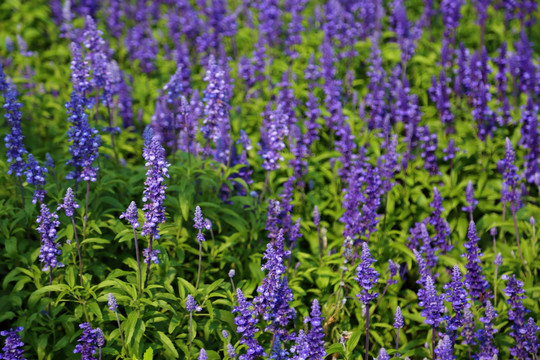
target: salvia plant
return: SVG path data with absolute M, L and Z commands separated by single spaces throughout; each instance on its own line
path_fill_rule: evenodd
M 0 100 L 5 148 L 0 153 L 0 359 L 131 359 L 247 360 L 400 359 L 539 359 L 540 265 L 538 234 L 540 175 L 539 145 L 540 51 L 537 1 L 434 0 L 294 0 L 170 0 L 152 1 L 88 0 L 0 1 Z

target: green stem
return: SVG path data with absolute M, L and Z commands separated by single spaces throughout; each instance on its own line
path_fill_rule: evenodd
M 141 294 L 142 290 L 142 272 L 141 267 L 139 250 L 138 243 L 137 234 L 135 228 L 136 227 L 133 227 L 134 239 L 135 249 L 136 253 L 136 257 L 139 275 L 139 294 Z
M 122 344 L 127 358 L 129 356 L 128 353 L 125 342 L 123 332 L 122 332 L 120 320 L 117 311 L 115 311 L 117 321 L 121 338 Z
M 151 234 L 149 241 L 149 251 L 148 256 L 149 256 L 147 264 L 147 268 L 145 281 L 144 283 L 143 290 L 146 288 L 148 283 L 150 271 L 151 257 L 151 253 L 153 245 L 153 237 Z
M 76 245 L 78 254 L 79 266 L 79 272 L 80 284 L 82 288 L 83 286 L 83 268 L 81 252 L 77 231 L 74 218 L 73 216 L 71 217 L 74 234 L 74 236 L 76 241 Z
M 89 199 L 90 181 L 87 181 L 86 195 L 85 206 L 85 212 L 83 224 L 83 240 L 87 239 L 86 238 L 86 233 L 88 217 Z
M 198 285 L 199 285 L 201 271 L 202 257 L 202 243 L 203 242 L 199 241 L 199 255 L 198 270 L 196 284 L 196 289 L 198 289 Z

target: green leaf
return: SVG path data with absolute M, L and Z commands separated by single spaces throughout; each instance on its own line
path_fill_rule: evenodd
M 153 360 L 153 350 L 152 348 L 148 348 L 145 352 L 143 358 L 143 360 Z
M 167 352 L 168 352 L 174 356 L 174 358 L 178 358 L 179 355 L 174 345 L 170 339 L 162 332 L 158 330 L 158 335 L 160 340 L 164 346 Z

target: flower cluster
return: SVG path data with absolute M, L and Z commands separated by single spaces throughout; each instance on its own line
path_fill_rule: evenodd
M 9 360 L 27 360 L 22 356 L 24 356 L 24 352 L 22 348 L 24 345 L 20 337 L 17 333 L 22 331 L 24 327 L 19 327 L 6 331 L 1 331 L 0 336 L 6 337 L 4 345 L 2 349 L 3 353 L 0 353 L 0 359 Z
M 57 257 L 61 255 L 60 245 L 56 240 L 58 236 L 57 233 L 57 227 L 61 224 L 58 220 L 58 215 L 54 212 L 51 213 L 46 204 L 42 204 L 40 214 L 37 219 L 38 226 L 37 229 L 41 238 L 41 249 L 39 257 L 40 261 L 44 264 L 42 270 L 45 271 L 58 267 L 63 267 L 64 265 L 58 261 Z

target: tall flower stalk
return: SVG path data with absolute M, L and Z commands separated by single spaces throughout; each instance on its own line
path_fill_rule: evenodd
M 357 274 L 355 278 L 362 288 L 360 293 L 356 295 L 364 305 L 366 307 L 365 311 L 366 315 L 366 331 L 365 350 L 366 352 L 365 359 L 368 359 L 369 353 L 369 303 L 377 298 L 379 294 L 372 290 L 378 281 L 379 277 L 379 273 L 372 266 L 376 260 L 371 256 L 367 242 L 362 242 L 362 250 L 361 263 L 356 267 Z
M 117 322 L 119 329 L 120 334 L 122 343 L 126 357 L 128 357 L 128 354 L 124 338 L 124 334 L 123 334 L 119 317 L 117 309 L 118 309 L 118 305 L 116 299 L 112 293 L 108 293 L 108 304 L 109 310 L 114 312 L 117 320 Z
M 132 201 L 126 211 L 120 215 L 120 218 L 124 218 L 131 224 L 133 232 L 134 237 L 134 241 L 136 256 L 138 270 L 139 286 L 139 292 L 142 292 L 142 275 L 140 257 L 138 242 L 137 233 L 136 229 L 140 227 L 138 220 L 138 213 L 136 203 Z
M 74 198 L 73 190 L 70 188 L 68 188 L 65 195 L 63 203 L 58 205 L 57 211 L 64 209 L 65 213 L 71 220 L 74 235 L 76 242 L 76 246 L 78 255 L 79 265 L 79 274 L 81 288 L 83 285 L 83 267 L 81 251 L 77 230 L 74 218 L 75 209 L 77 209 L 80 207 Z
M 200 278 L 202 262 L 202 244 L 205 240 L 204 234 L 202 232 L 205 227 L 205 222 L 203 217 L 202 212 L 198 205 L 195 210 L 194 221 L 194 226 L 198 231 L 197 238 L 199 246 L 199 258 L 196 285 L 195 287 L 198 288 Z
M 166 159 L 165 155 L 165 151 L 158 139 L 154 136 L 151 128 L 147 128 L 143 133 L 144 142 L 143 157 L 145 160 L 145 165 L 148 169 L 146 175 L 145 188 L 143 192 L 143 199 L 144 204 L 143 209 L 145 218 L 145 222 L 142 228 L 141 235 L 149 237 L 149 246 L 143 252 L 147 266 L 146 277 L 143 288 L 146 288 L 149 278 L 151 261 L 158 265 L 159 261 L 158 256 L 160 250 L 153 249 L 153 241 L 160 238 L 158 228 L 159 223 L 166 222 L 164 201 L 165 199 L 165 191 L 167 187 L 164 183 L 166 177 L 169 177 L 168 170 L 169 164 Z

